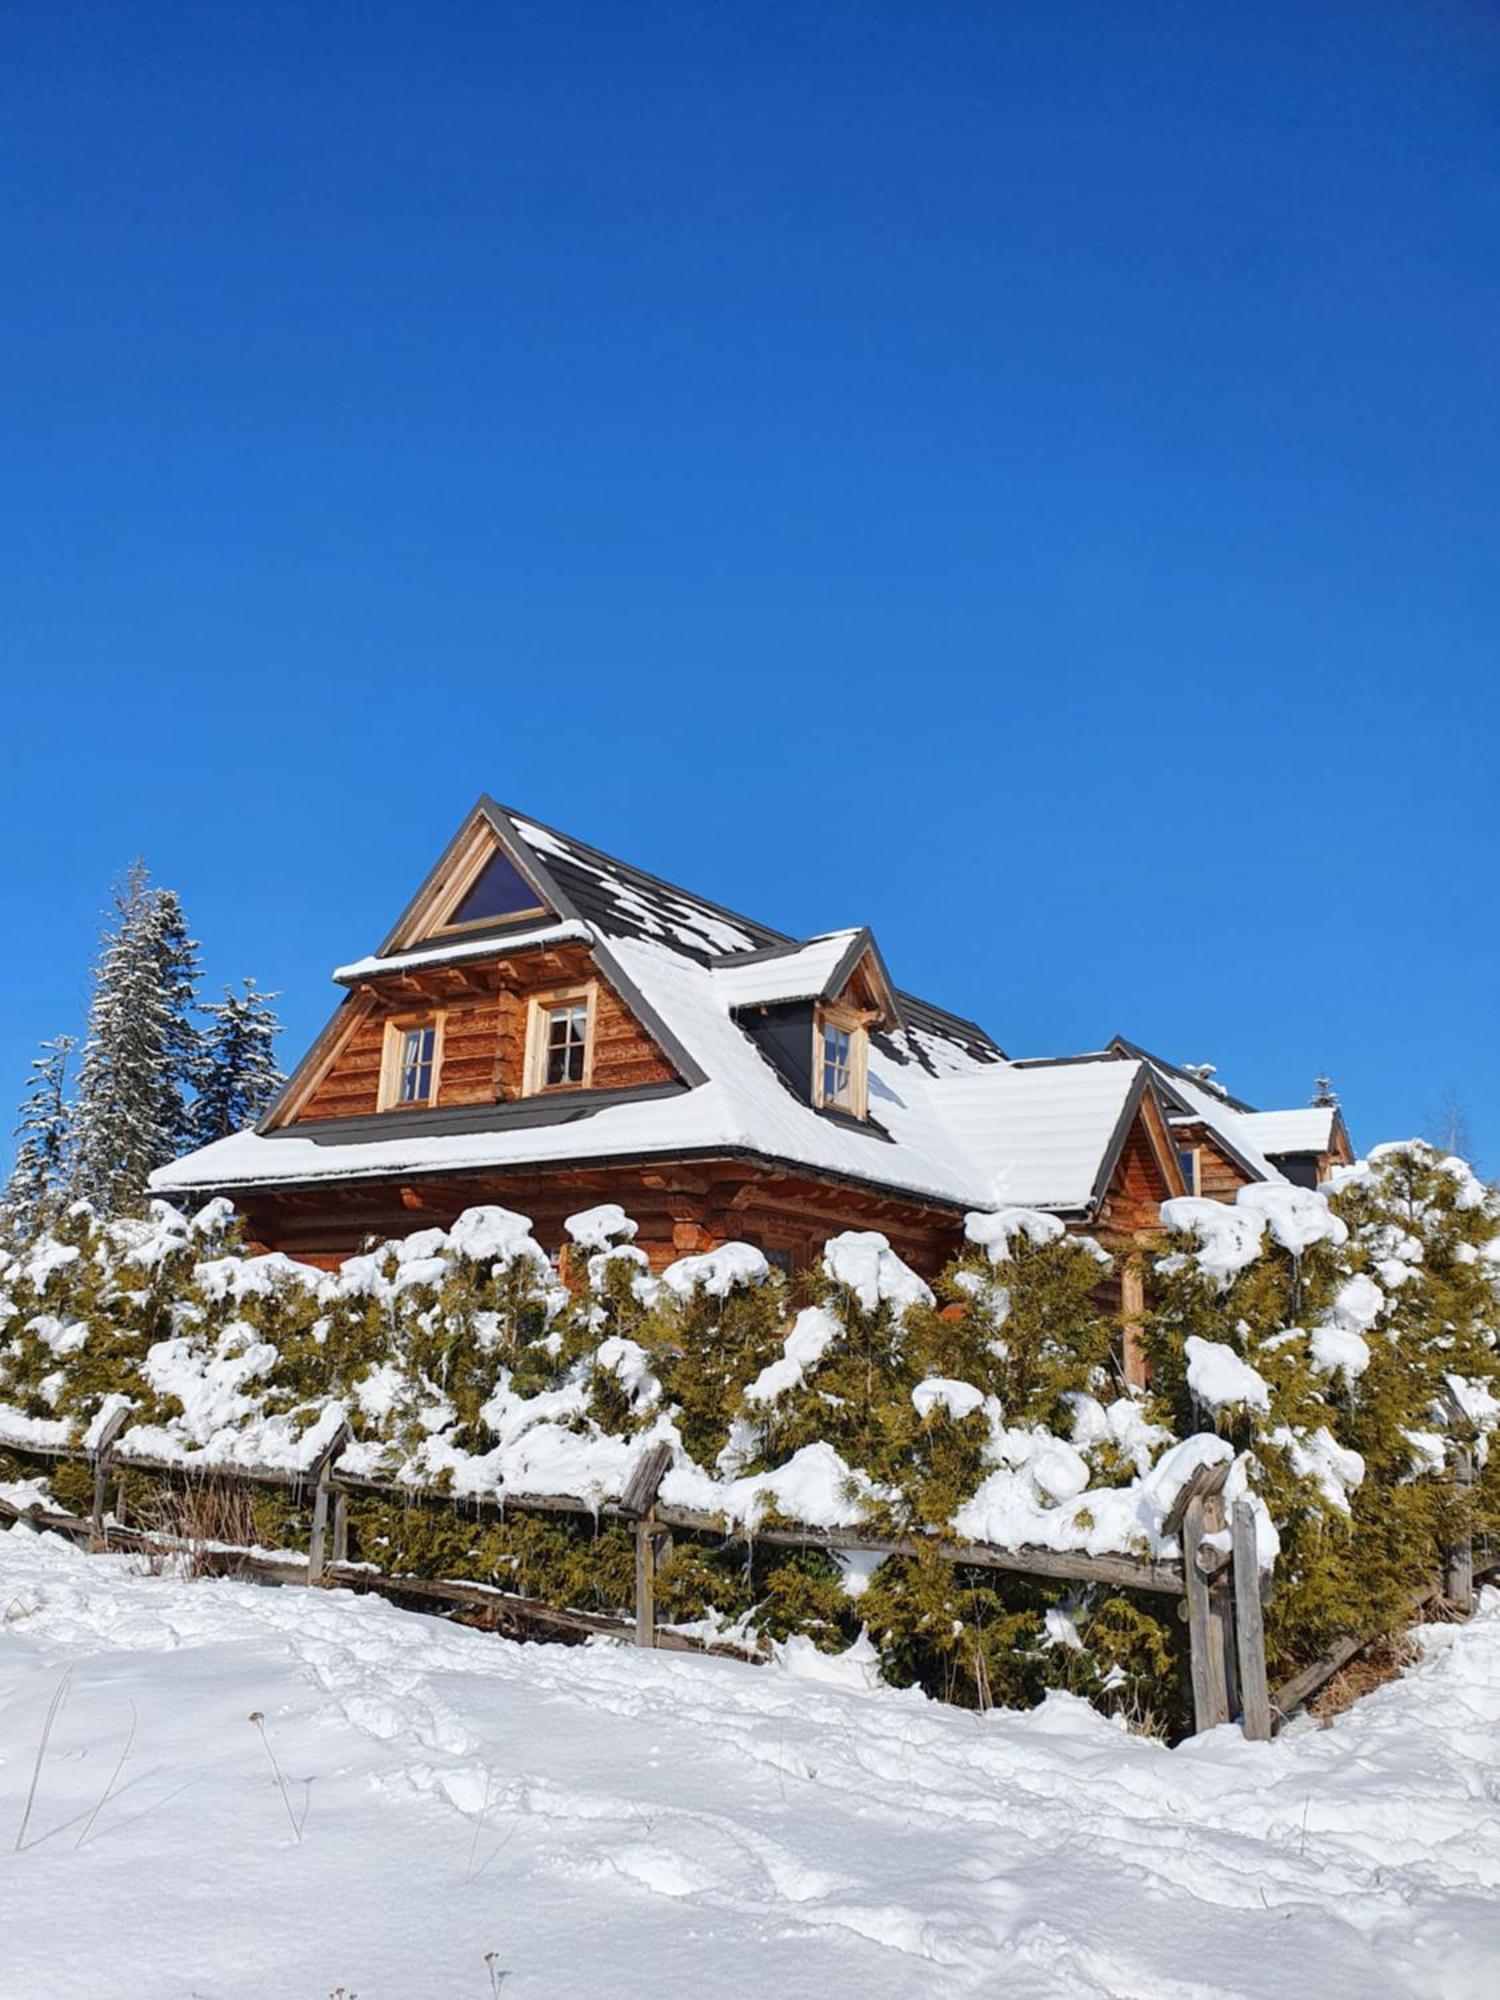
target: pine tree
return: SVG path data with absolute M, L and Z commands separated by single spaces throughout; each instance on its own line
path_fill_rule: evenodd
M 189 1113 L 192 1140 L 201 1146 L 252 1125 L 277 1094 L 284 1080 L 275 1060 L 274 1042 L 281 1029 L 270 1003 L 279 996 L 258 992 L 252 979 L 246 978 L 241 995 L 226 986 L 222 1002 L 206 1004 L 201 1010 L 210 1020 L 202 1034 L 196 1080 L 198 1092 Z
M 67 1098 L 67 1068 L 76 1038 L 64 1034 L 42 1044 L 42 1053 L 34 1059 L 16 1130 L 19 1145 L 0 1211 L 4 1234 L 17 1237 L 33 1234 L 66 1186 L 71 1145 L 70 1110 Z
M 196 945 L 188 935 L 180 903 L 174 892 L 152 888 L 145 866 L 137 860 L 115 892 L 114 922 L 101 939 L 74 1114 L 76 1191 L 104 1211 L 136 1205 L 143 1199 L 149 1174 L 192 1141 L 187 1095 L 199 1066 L 198 1038 L 192 1019 L 198 970 Z

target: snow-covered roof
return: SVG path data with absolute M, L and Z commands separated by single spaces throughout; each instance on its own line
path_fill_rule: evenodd
M 1187 1120 L 1205 1125 L 1255 1179 L 1276 1181 L 1283 1177 L 1261 1151 L 1247 1123 L 1248 1113 L 1231 1107 L 1222 1097 L 1189 1080 L 1179 1072 L 1164 1067 L 1155 1071 L 1169 1103 L 1176 1101 Z
M 152 1179 L 156 1190 L 241 1187 L 576 1160 L 718 1152 L 748 1153 L 968 1206 L 987 1205 L 985 1175 L 953 1143 L 931 1108 L 932 1075 L 895 1036 L 873 1039 L 869 1054 L 870 1123 L 828 1118 L 789 1090 L 733 1016 L 734 1000 L 710 965 L 653 938 L 613 938 L 609 949 L 616 969 L 695 1059 L 707 1080 L 692 1089 L 646 1098 L 628 1093 L 555 1123 L 475 1123 L 480 1129 L 410 1132 L 383 1125 L 368 1140 L 340 1131 L 336 1144 L 317 1136 L 316 1124 L 235 1134 L 162 1169 Z
M 384 956 L 371 955 L 335 969 L 332 976 L 338 984 L 356 984 L 366 979 L 497 955 L 497 943 L 493 936 L 441 942 Z M 511 953 L 569 942 L 592 942 L 592 935 L 586 926 L 573 920 L 530 928 L 505 935 L 504 950 Z
M 1008 1064 L 938 1081 L 928 1088 L 939 1122 L 984 1177 L 988 1206 L 1009 1206 L 1086 1212 L 1103 1190 L 1102 1185 L 1147 1070 L 1143 1063 L 1111 1060 L 1023 1067 Z
M 1241 1121 L 1262 1153 L 1269 1156 L 1281 1156 L 1296 1153 L 1324 1153 L 1333 1145 L 1337 1107 L 1329 1105 L 1316 1105 L 1291 1109 L 1243 1114 Z
M 713 967 L 715 984 L 733 1008 L 825 997 L 864 933 L 850 929 L 816 938 L 805 944 L 774 948 L 765 952 L 717 959 Z
M 826 996 L 842 987 L 868 952 L 883 985 L 878 951 L 868 930 L 848 929 L 798 942 L 483 799 L 474 813 L 534 879 L 553 920 L 501 934 L 430 940 L 400 924 L 380 952 L 339 969 L 345 982 L 562 942 L 587 942 L 600 969 L 664 1050 L 681 1080 L 633 1091 L 578 1093 L 563 1107 L 534 1100 L 286 1125 L 235 1134 L 159 1170 L 151 1185 L 164 1194 L 522 1167 L 569 1161 L 746 1155 L 966 1208 L 1014 1205 L 1087 1215 L 1103 1193 L 1126 1126 L 1150 1080 L 1144 1051 L 1033 1067 L 1010 1064 L 984 1029 L 906 993 L 895 993 L 888 1022 L 869 1037 L 869 1120 L 862 1123 L 818 1110 L 790 1083 L 745 1027 L 745 1009 Z M 1226 1104 L 1173 1072 L 1168 1100 L 1218 1125 L 1237 1116 Z M 1257 1177 L 1278 1177 L 1242 1132 L 1238 1149 Z

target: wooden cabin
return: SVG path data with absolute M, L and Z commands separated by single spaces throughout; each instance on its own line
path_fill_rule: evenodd
M 879 1229 L 918 1270 L 933 1274 L 960 1245 L 965 1212 L 1013 1205 L 1045 1209 L 1115 1245 L 1136 1243 L 1156 1225 L 1160 1201 L 1196 1188 L 1232 1199 L 1233 1186 L 1279 1172 L 1232 1124 L 1255 1116 L 1127 1043 L 1065 1062 L 1013 1063 L 983 1028 L 895 986 L 868 928 L 798 940 L 683 890 L 482 797 L 374 953 L 334 972 L 344 997 L 258 1128 L 216 1142 L 159 1171 L 152 1188 L 172 1201 L 230 1196 L 259 1243 L 313 1262 L 332 1262 L 376 1240 L 451 1221 L 466 1207 L 493 1202 L 525 1213 L 548 1248 L 562 1250 L 569 1214 L 615 1200 L 635 1219 L 653 1265 L 738 1237 L 791 1269 L 840 1229 Z

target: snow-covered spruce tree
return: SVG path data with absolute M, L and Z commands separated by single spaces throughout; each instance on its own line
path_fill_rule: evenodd
M 68 1097 L 68 1063 L 76 1044 L 74 1036 L 62 1035 L 41 1044 L 41 1054 L 33 1060 L 15 1134 L 18 1144 L 12 1170 L 0 1207 L 0 1239 L 18 1243 L 39 1231 L 64 1198 L 71 1166 L 71 1113 Z
M 194 1079 L 197 1094 L 188 1111 L 192 1142 L 201 1146 L 253 1125 L 274 1098 L 285 1080 L 275 1061 L 274 1043 L 281 1029 L 270 1003 L 279 996 L 261 993 L 247 977 L 239 994 L 226 986 L 223 1000 L 202 1006 L 210 1024 L 201 1032 Z
M 74 1116 L 74 1191 L 102 1213 L 122 1213 L 142 1205 L 149 1173 L 181 1151 L 191 1138 L 187 1101 L 199 1063 L 192 1014 L 198 972 L 196 944 L 189 938 L 179 901 L 173 892 L 153 888 L 143 864 L 136 862 L 116 891 L 113 924 L 104 934 L 96 962 L 87 1036 L 81 1053 Z

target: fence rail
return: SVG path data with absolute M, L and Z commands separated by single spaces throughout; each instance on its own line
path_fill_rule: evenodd
M 671 1553 L 673 1530 L 746 1542 L 894 1556 L 926 1556 L 960 1567 L 990 1568 L 1049 1581 L 1096 1583 L 1173 1596 L 1187 1625 L 1196 1732 L 1238 1719 L 1245 1736 L 1264 1741 L 1380 1632 L 1349 1638 L 1273 1691 L 1268 1687 L 1263 1612 L 1270 1581 L 1257 1562 L 1254 1510 L 1240 1500 L 1229 1514 L 1222 1494 L 1229 1461 L 1197 1468 L 1162 1525 L 1182 1543 L 1181 1561 L 953 1541 L 934 1535 L 884 1535 L 792 1522 L 738 1525 L 712 1513 L 661 1504 L 657 1495 L 671 1463 L 671 1447 L 659 1444 L 643 1457 L 618 1502 L 545 1494 L 460 1495 L 338 1471 L 336 1462 L 351 1440 L 342 1428 L 305 1469 L 162 1460 L 121 1448 L 125 1411 L 106 1424 L 94 1448 L 29 1443 L 0 1436 L 0 1449 L 19 1459 L 88 1465 L 94 1471 L 90 1519 L 0 1501 L 0 1515 L 70 1535 L 101 1551 L 113 1545 L 169 1551 L 194 1546 L 180 1538 L 125 1527 L 106 1511 L 110 1484 L 131 1471 L 177 1483 L 240 1482 L 313 1494 L 307 1562 L 231 1549 L 220 1550 L 225 1565 L 279 1582 L 346 1586 L 408 1601 L 491 1610 L 501 1622 L 577 1636 L 601 1633 L 633 1638 L 638 1645 L 759 1657 L 751 1648 L 697 1639 L 657 1624 L 655 1574 Z M 386 1573 L 346 1561 L 349 1497 L 362 1494 L 429 1503 L 445 1500 L 482 1513 L 537 1512 L 619 1520 L 632 1528 L 635 1544 L 634 1620 L 559 1608 L 491 1586 Z M 1449 1553 L 1445 1578 L 1415 1595 L 1411 1611 L 1445 1595 L 1462 1612 L 1472 1608 L 1473 1553 L 1467 1542 Z

